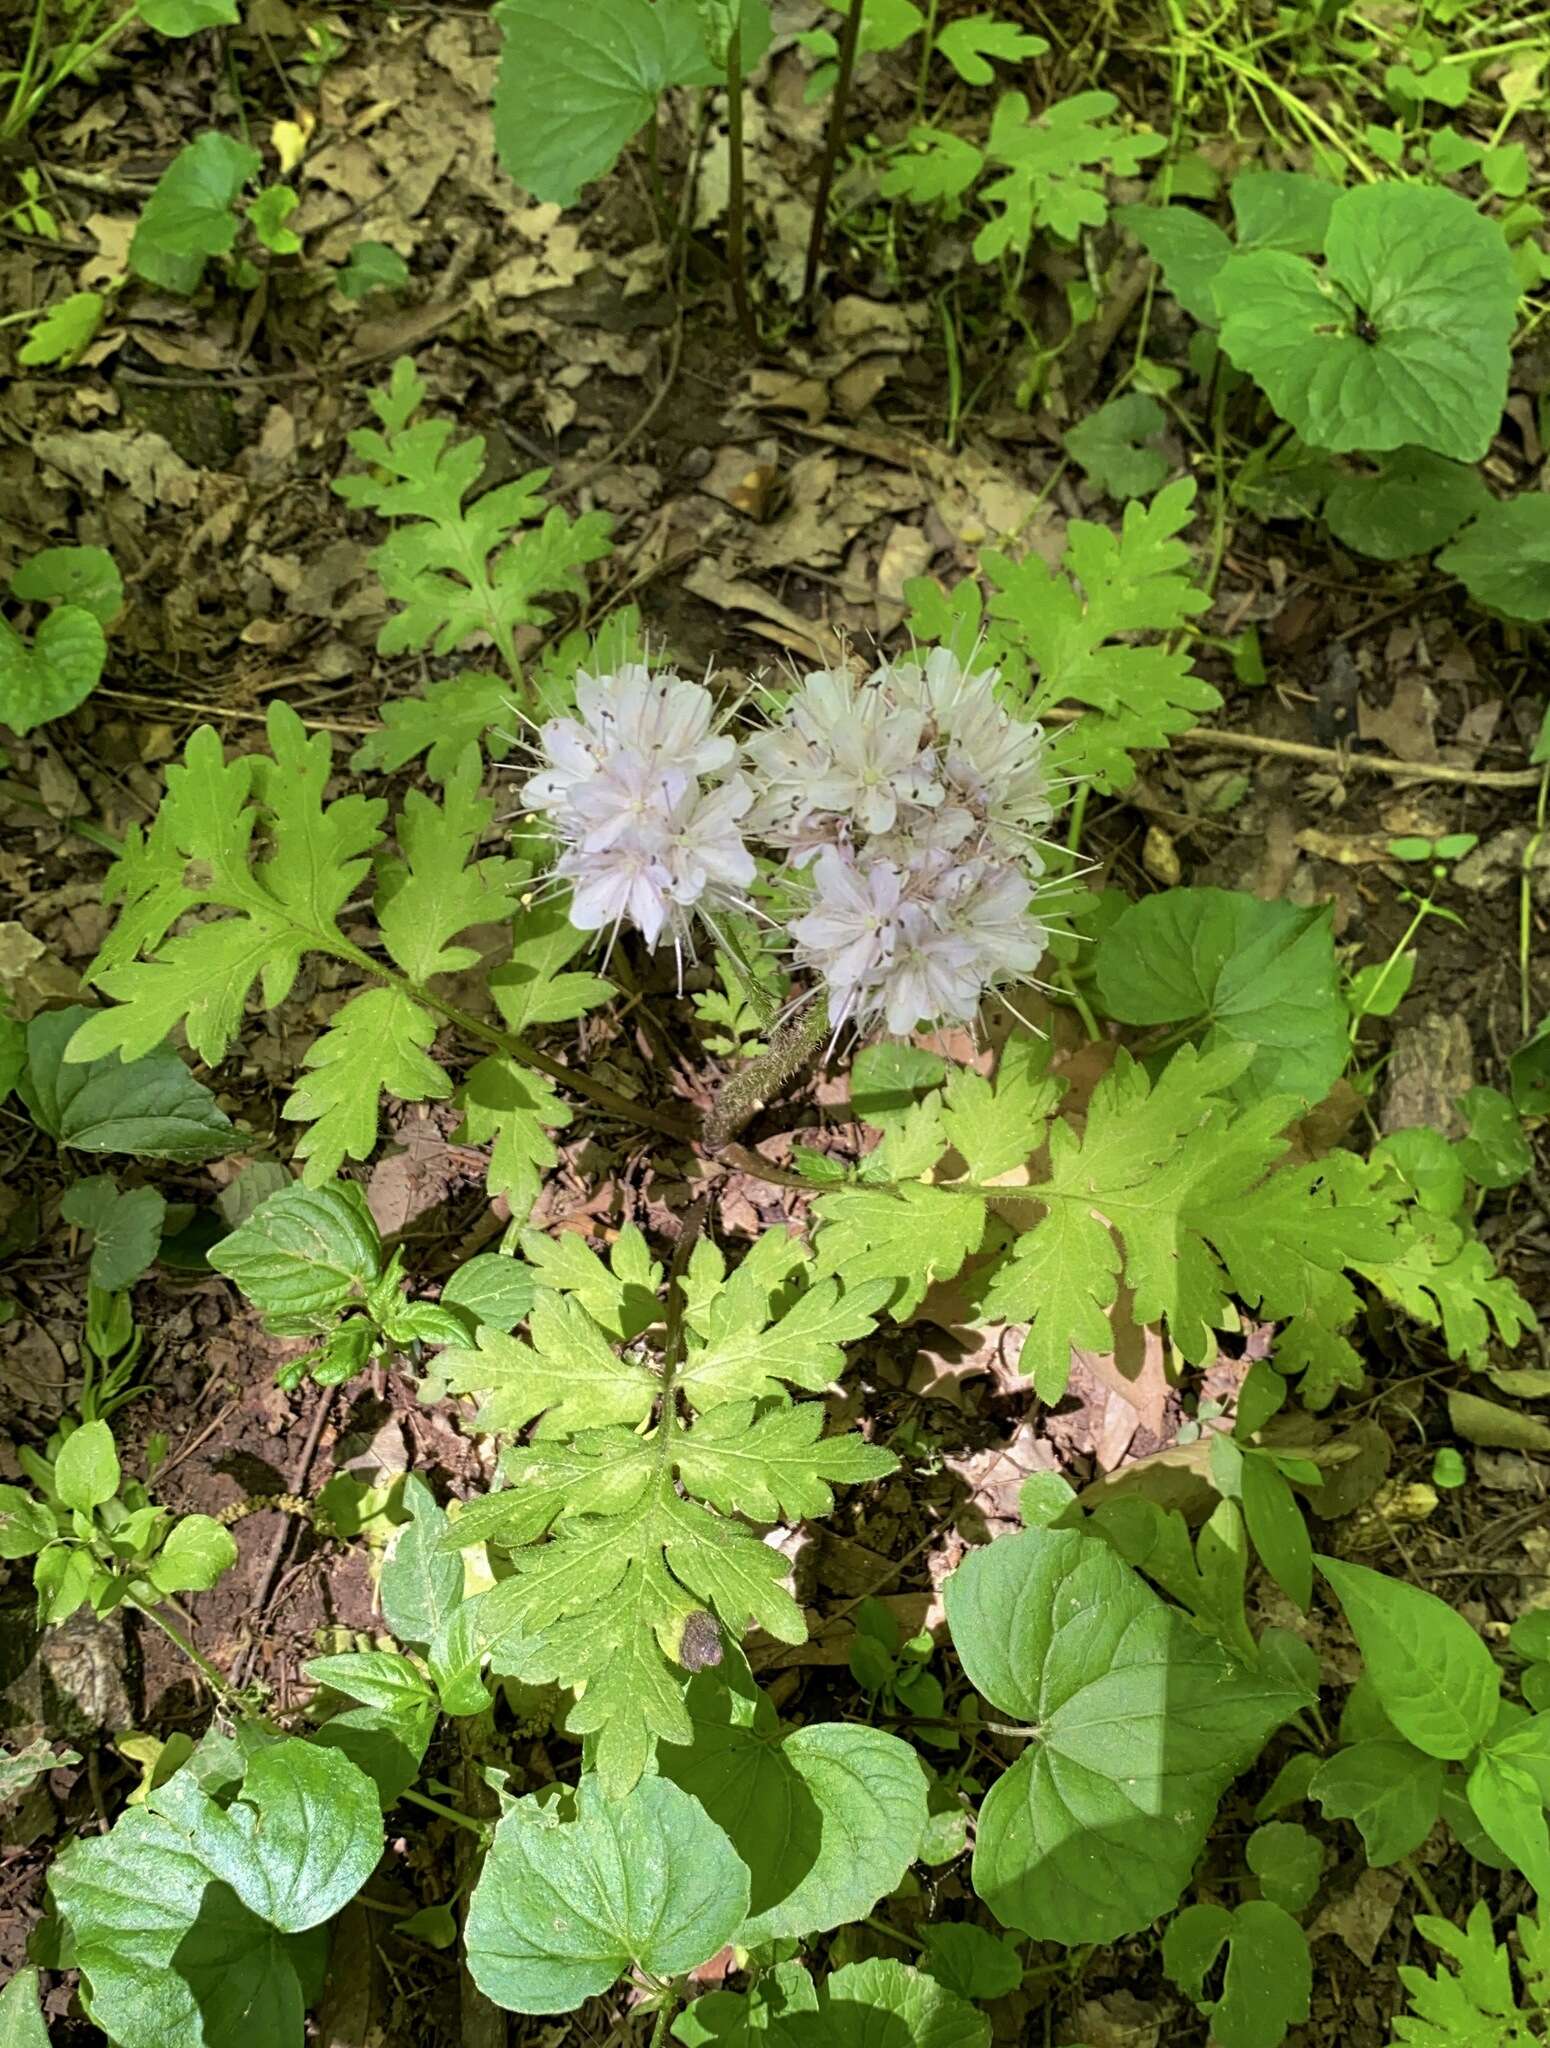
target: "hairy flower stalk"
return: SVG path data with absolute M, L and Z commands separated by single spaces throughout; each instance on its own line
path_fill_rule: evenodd
M 1048 941 L 1034 908 L 1041 832 L 1052 816 L 1041 728 L 1015 718 L 997 699 L 998 671 L 969 669 L 946 649 L 916 661 L 880 664 L 862 680 L 842 668 L 809 674 L 772 724 L 739 749 L 717 726 L 709 692 L 675 675 L 651 676 L 643 665 L 577 680 L 577 716 L 548 721 L 537 737 L 543 764 L 525 786 L 523 806 L 545 818 L 564 848 L 554 872 L 572 884 L 571 922 L 588 931 L 636 927 L 652 947 L 667 936 L 682 957 L 696 915 L 714 931 L 718 909 L 739 905 L 757 870 L 752 845 L 781 867 L 799 897 L 788 927 L 797 959 L 821 987 L 829 1028 L 907 1034 L 925 1024 L 971 1023 L 988 991 L 1032 977 Z

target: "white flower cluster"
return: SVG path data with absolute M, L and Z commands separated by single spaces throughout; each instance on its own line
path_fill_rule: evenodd
M 682 949 L 694 914 L 737 900 L 757 872 L 739 827 L 754 798 L 750 786 L 733 768 L 737 743 L 717 731 L 710 692 L 673 674 L 652 675 L 643 664 L 631 664 L 612 676 L 577 676 L 577 717 L 551 720 L 540 729 L 539 746 L 545 765 L 524 786 L 523 806 L 545 817 L 564 848 L 555 872 L 573 883 L 570 920 L 580 930 L 616 932 L 625 923 L 637 927 L 652 947 L 666 934 Z
M 996 699 L 997 671 L 968 671 L 952 653 L 938 649 L 921 662 L 882 663 L 861 681 L 842 669 L 808 675 L 776 722 L 738 748 L 715 727 L 709 692 L 676 676 L 651 677 L 643 666 L 577 681 L 577 718 L 552 720 L 538 734 L 544 766 L 526 785 L 524 805 L 545 816 L 565 847 L 556 872 L 573 881 L 572 922 L 589 931 L 633 923 L 653 945 L 666 931 L 681 948 L 693 916 L 739 902 L 756 871 L 748 840 L 784 863 L 808 901 L 789 926 L 798 961 L 822 981 L 831 1025 L 909 1033 L 925 1022 L 970 1023 L 990 988 L 1031 976 L 1048 942 L 1033 908 L 1041 831 L 1052 819 L 1041 728 L 1013 718 Z

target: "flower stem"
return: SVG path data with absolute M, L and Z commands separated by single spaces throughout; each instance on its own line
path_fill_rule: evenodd
M 731 1142 L 767 1100 L 791 1082 L 811 1058 L 830 1029 L 826 1009 L 821 997 L 814 999 L 803 1012 L 772 1034 L 769 1050 L 729 1078 L 720 1089 L 704 1120 L 703 1143 L 713 1156 Z
M 815 198 L 802 289 L 802 301 L 809 301 L 815 287 L 826 231 L 828 208 L 845 122 L 859 40 L 865 0 L 851 0 L 840 42 L 837 76 Z
M 411 1788 L 401 1793 L 400 1798 L 435 1814 L 461 1829 L 483 1837 L 487 1831 L 483 1824 L 449 1805 Z
M 733 300 L 740 331 L 750 351 L 759 352 L 759 339 L 748 299 L 746 265 L 746 215 L 740 14 L 729 35 L 726 56 L 726 87 L 728 98 L 729 182 L 728 195 L 728 264 Z

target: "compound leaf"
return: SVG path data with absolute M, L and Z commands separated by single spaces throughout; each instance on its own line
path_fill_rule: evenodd
M 687 1973 L 728 1943 L 747 1913 L 749 1873 L 722 1830 L 688 1794 L 663 1778 L 645 1777 L 624 1797 L 609 1800 L 593 1777 L 583 1777 L 575 1795 L 575 1818 L 561 1819 L 554 1806 L 531 1798 L 518 1801 L 501 1820 L 472 1896 L 465 1931 L 469 1969 L 483 1993 L 506 2010 L 532 2014 L 569 2012 L 608 1988 L 634 1964 L 665 1978 Z
M 536 1198 L 545 1173 L 555 1165 L 558 1156 L 548 1132 L 569 1125 L 573 1114 L 544 1075 L 497 1054 L 476 1063 L 456 1093 L 463 1120 L 456 1137 L 459 1143 L 492 1146 L 485 1172 L 490 1193 L 504 1196 L 514 1218 L 525 1218 Z
M 1084 227 L 1102 226 L 1108 211 L 1100 165 L 1115 176 L 1134 176 L 1144 161 L 1167 146 L 1163 136 L 1128 132 L 1111 121 L 1120 104 L 1112 94 L 1092 90 L 1046 107 L 1035 120 L 1024 93 L 1006 93 L 996 105 L 986 150 L 989 161 L 1006 166 L 1003 175 L 984 186 L 979 197 L 992 209 L 992 217 L 976 236 L 972 251 L 982 264 L 1025 249 L 1037 230 L 1046 229 L 1067 241 L 1076 241 Z
M 545 510 L 541 492 L 551 472 L 538 469 L 464 503 L 477 486 L 485 461 L 485 438 L 473 435 L 449 447 L 453 423 L 442 418 L 411 422 L 425 391 L 408 357 L 398 359 L 388 389 L 369 394 L 382 428 L 357 429 L 348 436 L 350 448 L 371 468 L 335 480 L 334 489 L 352 505 L 399 523 L 369 558 L 388 595 L 402 607 L 378 634 L 379 652 L 394 653 L 434 646 L 436 654 L 451 654 L 476 632 L 491 636 L 515 674 L 514 628 L 526 622 L 546 623 L 552 615 L 535 601 L 548 592 L 583 590 L 579 569 L 608 551 L 608 515 L 591 511 L 572 523 L 558 507 Z M 541 521 L 538 530 L 514 541 L 516 529 Z M 646 5 L 646 0 L 610 0 L 610 4 Z
M 1192 672 L 1187 654 L 1133 643 L 1131 635 L 1173 633 L 1210 602 L 1185 574 L 1191 559 L 1189 547 L 1176 537 L 1190 519 L 1195 482 L 1185 477 L 1167 486 L 1148 504 L 1128 503 L 1119 532 L 1081 520 L 1070 521 L 1062 573 L 1056 573 L 1034 552 L 1017 562 L 993 550 L 981 559 L 994 588 L 985 654 L 1026 689 L 1028 716 L 1056 705 L 1077 704 L 1089 713 L 1055 737 L 1050 753 L 1066 773 L 1089 776 L 1105 792 L 1128 787 L 1134 778 L 1133 752 L 1160 747 L 1221 703 L 1218 692 Z M 1035 686 L 1025 684 L 1030 660 L 1038 672 Z
M 382 727 L 369 735 L 353 755 L 351 764 L 356 772 L 395 772 L 423 753 L 426 773 L 433 781 L 442 782 L 457 767 L 469 745 L 479 746 L 493 761 L 504 760 L 510 750 L 514 714 L 511 684 L 495 675 L 470 673 L 431 683 L 423 691 L 381 706 Z
M 308 1125 L 296 1143 L 296 1157 L 305 1161 L 304 1177 L 308 1185 L 320 1186 L 332 1181 L 346 1159 L 367 1159 L 377 1145 L 380 1095 L 385 1091 L 403 1103 L 443 1099 L 452 1092 L 452 1080 L 427 1051 L 437 1032 L 437 1019 L 428 1009 L 398 989 L 372 986 L 355 995 L 336 1012 L 327 1030 L 306 1050 L 301 1063 L 306 1072 L 282 1107 L 285 1118 Z
M 502 858 L 477 859 L 477 849 L 494 813 L 494 802 L 478 795 L 481 767 L 478 749 L 469 746 L 446 776 L 440 805 L 416 789 L 408 792 L 396 828 L 402 859 L 381 862 L 375 909 L 383 940 L 394 963 L 417 984 L 476 965 L 480 956 L 474 947 L 452 945 L 450 941 L 473 924 L 508 922 L 522 864 Z
M 1542 2022 L 1550 2004 L 1550 1932 L 1544 1921 L 1520 1917 L 1517 1926 L 1525 1956 L 1520 1971 L 1530 1994 L 1530 2006 L 1520 2009 L 1515 1993 L 1511 1960 L 1507 1947 L 1496 1942 L 1488 1905 L 1477 1901 L 1464 1928 L 1431 1915 L 1417 1915 L 1415 1925 L 1421 1936 L 1458 1966 L 1428 1972 L 1414 1965 L 1400 1964 L 1399 1973 L 1414 2011 L 1394 2019 L 1394 2039 L 1407 2048 L 1530 2048 L 1542 2038 Z
M 917 1311 L 932 1283 L 953 1278 L 982 1243 L 987 1218 L 982 1196 L 908 1182 L 895 1192 L 848 1188 L 818 1198 L 813 1206 L 822 1226 L 817 1242 L 819 1275 L 844 1273 L 847 1284 L 846 1299 L 875 1287 L 883 1291 L 871 1302 L 888 1301 L 895 1320 L 905 1320 Z
M 384 802 L 353 795 L 325 802 L 331 751 L 325 734 L 308 736 L 295 710 L 276 700 L 266 721 L 272 755 L 244 755 L 227 762 L 214 730 L 202 726 L 190 737 L 182 763 L 167 771 L 167 792 L 148 838 L 132 837 L 108 878 L 108 895 L 126 906 L 87 977 L 120 1003 L 89 1018 L 71 1044 L 71 1058 L 86 1061 L 118 1049 L 131 1056 L 147 1051 L 183 1021 L 192 1047 L 209 1065 L 219 1062 L 240 1027 L 249 989 L 261 977 L 266 1006 L 274 1007 L 288 994 L 301 958 L 312 949 L 350 953 L 335 920 L 368 870 L 364 855 L 378 840 Z M 168 938 L 174 923 L 199 906 L 228 910 L 236 914 Z M 271 849 L 252 866 L 250 847 L 262 819 Z
M 693 1494 L 725 1512 L 735 1511 L 757 1521 L 798 1521 L 827 1514 L 834 1507 L 830 1482 L 859 1485 L 897 1470 L 897 1458 L 852 1433 L 823 1438 L 824 1409 L 820 1403 L 760 1407 L 757 1403 L 730 1402 L 711 1408 L 683 1438 L 676 1454 L 681 1478 Z

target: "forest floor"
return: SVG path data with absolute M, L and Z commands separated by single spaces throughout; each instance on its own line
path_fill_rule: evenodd
M 71 540 L 111 549 L 130 597 L 104 684 L 77 716 L 12 744 L 0 794 L 0 980 L 21 1018 L 70 998 L 109 925 L 102 840 L 151 817 L 164 765 L 201 720 L 239 746 L 279 694 L 346 756 L 389 701 L 450 665 L 374 654 L 385 605 L 366 560 L 376 537 L 330 488 L 394 358 L 411 354 L 439 411 L 487 439 L 486 485 L 545 466 L 556 501 L 614 515 L 614 549 L 549 634 L 632 605 L 686 673 L 741 677 L 900 639 L 908 578 L 972 576 L 981 547 L 1008 539 L 1057 561 L 1071 520 L 1119 516 L 1067 460 L 1059 436 L 1117 377 L 1145 302 L 1154 356 L 1184 347 L 1143 258 L 1119 259 L 1098 322 L 1065 334 L 1070 254 L 1030 264 L 1015 321 L 969 259 L 967 229 L 902 221 L 847 173 L 815 321 L 794 307 L 824 107 L 804 104 L 802 56 L 780 35 L 749 109 L 755 285 L 768 349 L 752 357 L 729 320 L 719 258 L 726 142 L 712 125 L 679 280 L 669 276 L 640 156 L 566 212 L 524 200 L 494 161 L 488 110 L 497 37 L 476 8 L 326 9 L 327 62 L 287 0 L 262 0 L 232 39 L 129 45 L 98 81 L 61 90 L 29 141 L 56 233 L 0 219 L 0 304 L 30 306 L 117 274 L 142 201 L 175 149 L 205 127 L 303 121 L 311 138 L 296 179 L 306 260 L 266 265 L 257 286 L 181 301 L 136 287 L 70 372 L 11 371 L 0 390 L 0 565 Z M 1371 1090 L 1331 1106 L 1346 1123 L 1457 1129 L 1455 1101 L 1521 1041 L 1520 875 L 1535 793 L 1473 779 L 1525 761 L 1542 647 L 1469 607 L 1455 585 L 1348 557 L 1299 524 L 1218 515 L 1201 453 L 1171 427 L 1162 448 L 1174 468 L 1201 467 L 1196 558 L 1220 557 L 1197 663 L 1227 699 L 1213 725 L 1154 758 L 1126 799 L 1089 808 L 1085 846 L 1132 893 L 1181 878 L 1334 909 L 1337 942 L 1364 963 L 1385 958 L 1431 889 L 1413 984 L 1394 1018 L 1367 1027 Z M 279 1391 L 275 1371 L 300 1345 L 272 1337 L 218 1274 L 160 1269 L 135 1291 L 146 1393 L 123 1417 L 127 1461 L 154 1430 L 171 1438 L 160 1491 L 171 1507 L 212 1511 L 353 1476 L 354 1538 L 260 1509 L 239 1523 L 240 1566 L 192 1607 L 206 1656 L 267 1686 L 281 1715 L 305 1700 L 304 1660 L 377 1637 L 373 1566 L 406 1468 L 464 1494 L 487 1478 L 449 1403 L 422 1405 L 411 1374 L 375 1371 L 341 1390 Z M 1197 1426 L 1157 1357 L 1085 1363 L 1058 1409 L 1038 1408 L 1004 1331 L 963 1338 L 924 1321 L 863 1352 L 854 1399 L 919 1452 L 858 1526 L 842 1507 L 802 1562 L 812 1641 L 765 1662 L 784 1713 L 867 1712 L 846 1667 L 855 1604 L 879 1596 L 913 1628 L 940 1618 L 936 1589 L 970 1542 L 1014 1525 L 1026 1473 L 1056 1468 L 1084 1488 L 1160 1455 L 1186 1469 Z M 1345 1519 L 1340 1545 L 1442 1594 L 1490 1633 L 1550 1596 L 1549 1466 L 1529 1449 L 1470 1446 L 1468 1484 L 1441 1492 L 1429 1480 L 1458 1369 L 1422 1334 L 1375 1314 L 1365 1332 L 1372 1394 L 1339 1416 L 1355 1450 L 1316 1510 Z M 71 1623 L 36 1661 L 27 1588 L 0 1580 L 0 1699 L 9 1733 L 69 1735 L 86 1759 L 33 1788 L 0 1836 L 0 1972 L 20 1962 L 53 1848 L 116 1811 L 141 1769 L 125 1733 L 198 1732 L 210 1709 L 164 1641 L 123 1621 Z M 0 1112 L 0 1253 L 16 1314 L 0 1330 L 0 1407 L 17 1442 L 44 1438 L 81 1367 L 81 1265 L 57 1216 L 58 1170 L 16 1109 Z M 460 2041 L 458 1965 L 391 1921 L 454 1890 L 452 1834 L 434 1825 L 394 1848 L 316 2025 L 325 2048 Z M 1415 1903 L 1398 1872 L 1344 1864 L 1333 1832 L 1313 1932 L 1319 2002 L 1297 2042 L 1385 2043 Z M 1184 2048 L 1208 2037 L 1141 1941 L 1071 1956 L 996 2009 L 996 2042 Z M 502 1232 L 475 1153 L 434 1108 L 403 1112 L 365 1186 L 377 1223 L 428 1285 Z M 579 1116 L 534 1219 L 607 1243 L 627 1221 L 665 1229 L 698 1192 L 693 1159 Z M 265 1146 L 303 1048 L 335 1003 L 327 965 L 314 965 L 218 1075 L 222 1105 Z M 589 1026 L 592 1072 L 660 1097 L 707 1101 L 715 1067 L 687 1002 L 655 1039 L 629 1018 Z M 1062 92 L 1098 81 L 1166 130 L 1170 73 L 1156 24 L 1111 17 L 1063 56 Z M 1492 1200 L 1481 1234 L 1531 1302 L 1550 1302 L 1550 1179 Z M 863 66 L 851 125 L 857 138 L 907 125 L 914 80 L 888 61 Z M 411 285 L 351 304 L 327 280 L 364 236 L 405 257 Z M 717 1227 L 737 1239 L 802 1213 L 786 1190 L 723 1178 Z M 511 2021 L 509 2042 L 556 2048 L 613 2040 L 618 2007 L 599 2000 L 569 2021 Z M 850 1144 L 841 1084 L 817 1074 L 796 1100 L 812 1130 Z M 1461 834 L 1476 845 L 1436 874 L 1394 859 L 1391 840 Z M 1550 381 L 1545 351 L 1518 364 L 1523 464 L 1539 462 L 1534 408 Z M 1439 1838 L 1418 1859 L 1450 1909 L 1477 1877 Z M 513 1726 L 511 1763 L 534 1786 L 554 1776 L 552 1745 Z M 1532 915 L 1534 1016 L 1549 1002 L 1542 870 Z M 1212 138 L 1208 103 L 1194 109 L 1206 156 L 1226 171 L 1264 140 Z M 63 1978 L 52 1995 L 54 2040 L 95 2041 Z M 1224 644 L 1255 627 L 1266 680 L 1240 682 Z M 163 1183 L 170 1198 L 212 1203 L 212 1170 L 185 1168 Z M 1033 343 L 1055 352 L 1040 395 L 1018 404 Z M 663 168 L 676 191 L 687 135 L 666 122 Z M 969 1896 L 962 1864 L 934 1873 L 935 1899 Z M 1275 1749 L 1227 1806 L 1245 1823 Z M 798 3 L 780 10 L 787 31 L 821 15 Z M 1270 1592 L 1261 1614 L 1307 1626 Z M 1326 1670 L 1355 1652 L 1326 1636 Z

